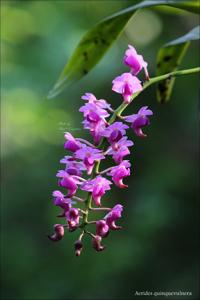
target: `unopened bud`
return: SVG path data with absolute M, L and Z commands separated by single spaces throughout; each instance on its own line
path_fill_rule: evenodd
M 81 252 L 83 248 L 83 242 L 82 244 L 81 240 L 77 240 L 74 244 L 75 248 L 75 254 L 76 256 L 80 256 Z
M 105 248 L 105 246 L 101 245 L 102 238 L 100 236 L 96 235 L 92 240 L 92 244 L 94 249 L 99 252 L 99 251 L 103 251 Z
M 55 223 L 54 228 L 55 233 L 52 235 L 48 235 L 48 238 L 53 241 L 58 241 L 62 239 L 64 235 L 64 227 L 60 224 L 56 224 Z
M 109 226 L 107 225 L 105 220 L 100 220 L 96 222 L 96 233 L 98 236 L 105 237 L 109 234 Z

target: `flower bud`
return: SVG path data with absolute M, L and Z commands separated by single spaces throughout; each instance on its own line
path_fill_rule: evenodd
M 83 248 L 83 244 L 81 240 L 77 240 L 74 244 L 75 248 L 75 254 L 76 256 L 80 256 L 81 252 Z
M 101 245 L 102 238 L 101 237 L 101 236 L 96 235 L 92 240 L 92 245 L 95 250 L 99 252 L 99 251 L 103 251 L 105 248 L 105 246 Z
M 124 60 L 124 64 L 125 64 L 131 68 L 131 72 L 133 75 L 137 75 L 141 70 L 143 67 L 145 72 L 145 73 L 147 81 L 149 78 L 147 68 L 147 62 L 145 61 L 144 60 L 142 55 L 138 55 L 137 51 L 136 50 L 133 46 L 129 45 L 128 44 L 128 48 L 125 53 Z
M 69 227 L 69 231 L 74 231 L 77 227 L 79 223 L 79 219 L 80 217 L 79 212 L 77 208 L 72 208 L 66 213 L 66 217 L 68 222 Z
M 100 220 L 96 222 L 96 233 L 98 236 L 105 237 L 109 234 L 109 226 L 107 225 L 105 220 Z
M 60 224 L 56 224 L 55 223 L 54 228 L 55 233 L 52 235 L 48 235 L 48 238 L 53 241 L 58 241 L 62 239 L 64 235 L 64 227 Z

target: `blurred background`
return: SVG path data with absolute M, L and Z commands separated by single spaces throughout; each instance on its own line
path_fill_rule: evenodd
M 136 299 L 135 291 L 187 291 L 192 293 L 191 299 L 197 299 L 199 295 L 198 282 L 198 207 L 198 128 L 197 124 L 198 75 L 178 78 L 170 102 L 163 105 L 157 103 L 155 95 L 155 85 L 145 91 L 125 113 L 131 114 L 144 105 L 149 105 L 154 112 L 150 125 L 146 130 L 148 138 L 144 140 L 134 136 L 131 130 L 128 134 L 135 142 L 130 159 L 132 163 L 132 176 L 125 181 L 130 185 L 125 191 L 115 187 L 104 197 L 103 204 L 113 206 L 117 201 L 125 206 L 121 222 L 123 230 L 111 233 L 105 241 L 107 250 L 97 254 L 92 248 L 89 237 L 85 239 L 85 248 L 80 258 L 74 256 L 73 242 L 78 238 L 78 232 L 66 233 L 64 240 L 59 243 L 51 243 L 45 235 L 51 233 L 53 224 L 57 222 L 58 209 L 53 206 L 51 194 L 57 185 L 55 174 L 62 167 L 58 162 L 66 153 L 63 148 L 63 133 L 70 130 L 74 136 L 89 137 L 87 132 L 83 133 L 81 127 L 82 115 L 77 111 L 84 102 L 79 98 L 86 92 L 92 92 L 99 98 L 107 98 L 115 109 L 121 102 L 120 95 L 111 92 L 111 80 L 128 69 L 121 62 L 128 43 L 133 44 L 148 62 L 150 75 L 155 76 L 156 53 L 163 44 L 184 34 L 197 25 L 198 19 L 195 15 L 178 10 L 164 7 L 141 10 L 129 23 L 125 31 L 94 70 L 82 80 L 65 91 L 55 99 L 47 100 L 46 96 L 83 34 L 98 21 L 112 13 L 136 3 L 138 1 L 1 1 L 1 9 L 2 101 L 1 105 L 2 123 L 1 133 L 2 177 L 2 232 L 1 236 L 3 299 Z M 181 68 L 194 67 L 199 64 L 198 46 L 196 42 L 191 44 Z

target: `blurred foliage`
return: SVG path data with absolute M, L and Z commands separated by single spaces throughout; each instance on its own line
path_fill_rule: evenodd
M 129 20 L 134 17 L 137 12 L 142 9 L 164 4 L 165 5 L 183 9 L 187 11 L 199 14 L 199 6 L 195 0 L 185 1 L 187 0 L 174 0 L 170 1 L 166 0 L 152 0 L 150 1 L 142 1 L 125 9 L 118 11 L 99 22 L 84 34 L 82 38 L 78 44 L 72 55 L 69 59 L 58 79 L 53 87 L 48 94 L 48 98 L 53 98 L 59 94 L 67 87 L 72 83 L 83 77 L 88 74 L 93 67 L 99 62 L 111 46 L 116 40 L 123 31 Z
M 119 200 L 125 208 L 122 220 L 124 230 L 113 232 L 105 242 L 107 250 L 97 254 L 91 247 L 89 238 L 85 243 L 85 248 L 80 258 L 75 257 L 73 251 L 73 243 L 78 233 L 67 234 L 64 240 L 56 244 L 50 243 L 45 236 L 52 230 L 52 224 L 56 222 L 56 209 L 52 204 L 51 193 L 56 187 L 55 173 L 60 168 L 59 161 L 65 154 L 63 147 L 63 132 L 69 130 L 76 136 L 85 134 L 81 128 L 82 115 L 77 111 L 82 103 L 80 96 L 86 92 L 93 92 L 99 98 L 108 99 L 115 108 L 122 102 L 120 96 L 111 92 L 111 80 L 126 69 L 122 63 L 122 57 L 128 43 L 133 44 L 149 63 L 150 74 L 154 76 L 156 67 L 156 53 L 163 44 L 187 32 L 197 24 L 198 18 L 189 13 L 173 13 L 163 9 L 143 10 L 129 24 L 124 33 L 97 67 L 81 81 L 64 92 L 56 100 L 47 100 L 46 96 L 66 61 L 66 56 L 70 56 L 84 32 L 100 20 L 112 13 L 129 6 L 136 1 L 1 1 L 2 73 L 2 127 L 1 131 L 2 147 L 2 210 L 2 231 L 1 236 L 3 299 L 136 299 L 133 294 L 137 291 L 191 291 L 194 295 L 189 299 L 197 299 L 199 295 L 198 282 L 198 172 L 197 168 L 198 150 L 197 109 L 197 76 L 177 79 L 172 96 L 172 101 L 163 106 L 155 102 L 155 86 L 145 91 L 127 111 L 127 115 L 143 105 L 149 105 L 154 112 L 147 139 L 141 140 L 134 136 L 135 144 L 130 160 L 133 164 L 132 176 L 128 179 L 129 189 L 121 191 L 115 187 L 104 202 L 108 201 L 110 206 Z M 194 41 L 187 53 L 182 67 L 186 68 L 198 65 L 197 45 Z
M 194 27 L 191 31 L 184 35 L 174 40 L 167 43 L 161 48 L 159 50 L 157 56 L 157 75 L 163 75 L 178 69 L 182 61 L 191 42 L 191 41 L 195 40 L 199 40 L 200 36 L 200 26 Z M 175 78 L 171 78 L 171 79 L 168 78 L 158 84 L 157 95 L 158 101 L 162 103 L 169 101 L 173 88 L 175 80 Z

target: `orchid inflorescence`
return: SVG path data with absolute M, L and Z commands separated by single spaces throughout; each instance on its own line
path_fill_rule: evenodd
M 123 116 L 112 109 L 110 104 L 104 99 L 97 100 L 95 96 L 91 93 L 87 93 L 81 97 L 87 103 L 78 110 L 84 115 L 83 127 L 91 132 L 93 143 L 81 138 L 75 138 L 68 132 L 64 133 L 66 141 L 63 147 L 72 154 L 64 157 L 60 162 L 65 165 L 65 170 L 59 170 L 56 176 L 58 177 L 58 186 L 68 191 L 66 194 L 58 190 L 53 192 L 54 204 L 62 209 L 61 213 L 57 216 L 66 219 L 66 224 L 54 224 L 54 234 L 48 237 L 53 241 L 58 241 L 62 239 L 66 228 L 71 232 L 80 228 L 81 233 L 78 239 L 75 243 L 75 252 L 76 256 L 80 256 L 83 246 L 82 238 L 86 234 L 92 237 L 92 246 L 97 251 L 101 251 L 106 248 L 102 243 L 102 238 L 104 238 L 113 230 L 118 230 L 122 228 L 115 223 L 121 216 L 123 209 L 122 204 L 117 204 L 112 208 L 101 206 L 101 201 L 106 192 L 111 189 L 113 183 L 120 188 L 125 188 L 129 187 L 122 180 L 130 174 L 131 163 L 123 158 L 130 154 L 129 148 L 135 144 L 126 136 L 126 130 L 130 127 L 121 121 L 131 123 L 131 127 L 136 135 L 140 137 L 146 137 L 142 130 L 144 126 L 149 125 L 149 116 L 153 114 L 151 110 L 146 106 L 142 107 L 137 113 L 127 116 Z M 129 45 L 124 57 L 124 64 L 130 67 L 130 72 L 117 77 L 113 81 L 112 90 L 123 96 L 123 102 L 126 106 L 131 103 L 133 95 L 143 90 L 141 82 L 136 76 L 143 67 L 145 74 L 146 80 L 149 80 L 147 65 L 142 56 L 138 55 L 134 47 Z M 100 161 L 106 159 L 110 154 L 116 165 L 99 172 Z M 106 215 L 98 220 L 88 220 L 91 211 L 102 213 Z M 84 199 L 77 196 L 78 189 L 87 192 L 87 197 Z M 95 234 L 86 229 L 89 224 L 95 225 Z M 105 120 L 112 114 L 110 121 Z M 83 178 L 83 174 L 87 174 L 87 178 Z M 109 180 L 104 176 L 106 175 L 112 180 Z M 84 205 L 84 209 L 77 206 Z M 119 116 L 119 121 L 114 120 Z M 109 147 L 105 148 L 106 144 Z

